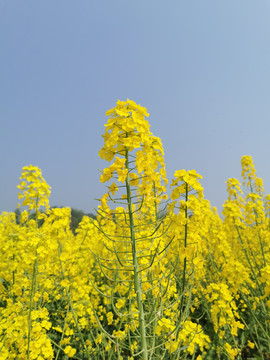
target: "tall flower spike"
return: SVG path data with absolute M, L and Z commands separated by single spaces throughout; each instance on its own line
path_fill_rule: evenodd
M 18 198 L 23 199 L 22 206 L 28 206 L 30 211 L 34 209 L 38 211 L 41 206 L 45 206 L 47 211 L 49 208 L 50 186 L 46 182 L 42 175 L 41 171 L 37 166 L 30 165 L 22 168 L 22 174 L 20 178 L 21 182 L 18 186 L 21 192 L 18 194 Z
M 150 126 L 146 118 L 148 114 L 146 109 L 132 101 L 118 101 L 116 107 L 107 112 L 109 119 L 105 126 L 104 145 L 99 153 L 100 157 L 112 163 L 101 174 L 100 181 L 104 183 L 109 182 L 108 191 L 102 196 L 97 219 L 100 232 L 103 236 L 104 251 L 101 256 L 96 256 L 97 264 L 110 282 L 112 295 L 112 307 L 116 314 L 125 321 L 125 333 L 118 329 L 114 335 L 127 337 L 139 343 L 141 347 L 141 358 L 145 360 L 149 358 L 150 350 L 152 346 L 164 348 L 164 339 L 161 333 L 158 341 L 154 324 L 157 320 L 157 308 L 164 306 L 163 302 L 167 302 L 167 306 L 171 305 L 175 288 L 171 281 L 172 269 L 165 259 L 166 254 L 172 240 L 167 234 L 170 223 L 170 219 L 163 220 L 159 215 L 162 200 L 166 198 L 165 187 L 167 183 L 164 158 L 164 153 L 161 140 L 150 132 Z M 126 315 L 122 314 L 122 309 L 126 304 L 130 310 Z M 165 327 L 161 332 L 171 333 L 171 328 Z M 169 300 L 161 297 L 167 292 Z M 114 210 L 109 208 L 109 203 L 113 204 Z M 164 259 L 162 267 L 160 261 Z M 145 279 L 151 279 L 149 283 Z

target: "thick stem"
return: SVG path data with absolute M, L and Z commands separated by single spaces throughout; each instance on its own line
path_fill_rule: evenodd
M 37 249 L 36 251 L 36 256 L 33 267 L 33 272 L 31 285 L 30 302 L 29 306 L 28 325 L 27 345 L 27 360 L 31 359 L 30 358 L 30 345 L 31 339 L 32 321 L 31 316 L 33 308 L 34 296 L 36 292 L 37 286 L 37 276 L 38 266 L 37 253 Z M 35 227 L 37 231 L 38 225 L 38 197 L 36 198 L 35 209 L 36 212 Z
M 129 216 L 130 236 L 132 247 L 133 264 L 134 274 L 134 287 L 137 297 L 137 303 L 139 314 L 140 337 L 142 352 L 142 360 L 148 360 L 148 355 L 146 337 L 146 328 L 145 324 L 144 311 L 142 297 L 142 286 L 140 277 L 139 272 L 139 268 L 136 247 L 136 243 L 134 222 L 132 208 L 131 192 L 130 187 L 129 175 L 127 173 L 126 181 L 126 185 L 128 208 Z M 126 148 L 125 152 L 126 164 L 126 169 L 129 169 L 128 148 Z
M 184 258 L 183 271 L 183 275 L 182 290 L 181 309 L 182 310 L 184 296 L 186 277 L 186 265 L 187 261 L 186 258 L 186 254 Z M 188 220 L 188 211 L 187 204 L 185 206 L 185 227 L 184 242 L 184 246 L 186 252 L 187 244 L 188 224 L 187 222 Z M 186 184 L 186 191 L 185 198 L 186 204 L 188 200 L 188 184 Z

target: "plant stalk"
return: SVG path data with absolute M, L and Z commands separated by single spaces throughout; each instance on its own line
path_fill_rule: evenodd
M 142 349 L 142 360 L 148 360 L 148 354 L 146 338 L 146 330 L 144 312 L 142 297 L 142 287 L 141 280 L 139 274 L 139 268 L 136 247 L 136 242 L 134 222 L 132 208 L 131 192 L 130 187 L 129 175 L 127 174 L 126 182 L 126 186 L 128 207 L 129 217 L 130 233 L 130 237 L 132 245 L 132 251 L 134 274 L 134 287 L 137 297 L 137 302 L 139 314 L 140 338 L 141 345 Z M 128 147 L 125 150 L 126 165 L 126 169 L 130 169 L 129 168 Z

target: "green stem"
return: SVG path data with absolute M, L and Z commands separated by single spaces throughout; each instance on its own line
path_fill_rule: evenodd
M 184 295 L 186 278 L 186 266 L 187 260 L 185 255 L 184 259 L 183 270 L 183 274 L 182 291 L 181 306 L 181 310 L 182 312 L 182 308 L 184 299 Z M 188 219 L 188 211 L 187 204 L 185 206 L 185 225 L 184 244 L 185 251 L 187 247 L 187 243 L 188 225 L 187 223 Z M 188 185 L 186 182 L 186 188 L 185 201 L 187 202 L 188 200 Z
M 132 247 L 133 264 L 134 272 L 134 288 L 137 295 L 137 302 L 139 313 L 140 338 L 142 350 L 142 360 L 148 360 L 148 354 L 146 338 L 146 328 L 145 324 L 144 311 L 142 297 L 142 285 L 141 280 L 139 274 L 139 268 L 136 247 L 136 243 L 134 222 L 132 208 L 131 192 L 130 185 L 129 176 L 127 173 L 126 181 L 126 185 L 128 208 L 129 216 L 130 236 Z M 126 146 L 125 152 L 126 164 L 126 169 L 129 169 L 128 148 Z

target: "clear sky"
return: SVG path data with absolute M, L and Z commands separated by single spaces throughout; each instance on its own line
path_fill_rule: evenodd
M 94 200 L 104 193 L 105 185 L 99 183 L 99 170 L 108 165 L 97 156 L 103 142 L 104 124 L 107 120 L 105 112 L 116 104 L 117 100 L 131 99 L 147 108 L 150 114 L 149 122 L 153 133 L 161 138 L 164 146 L 167 171 L 170 180 L 177 169 L 194 169 L 202 175 L 206 198 L 221 211 L 226 197 L 226 180 L 231 177 L 241 178 L 240 160 L 243 155 L 249 155 L 253 157 L 258 176 L 263 178 L 266 192 L 270 192 L 270 156 L 269 152 L 270 122 L 270 0 L 264 0 L 161 0 L 101 0 L 97 1 L 89 0 L 0 0 L 0 211 L 14 211 L 17 204 L 17 187 L 22 167 L 31 164 L 40 167 L 46 180 L 52 188 L 50 205 L 68 206 L 90 212 L 99 204 Z

